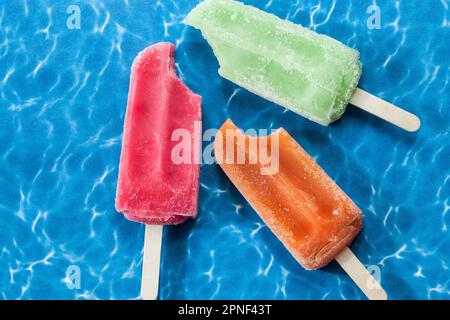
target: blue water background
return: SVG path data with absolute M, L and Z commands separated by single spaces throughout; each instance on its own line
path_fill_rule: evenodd
M 139 299 L 144 226 L 128 221 L 113 209 L 131 63 L 140 50 L 157 41 L 171 41 L 177 45 L 176 59 L 179 75 L 192 90 L 203 96 L 203 128 L 218 128 L 228 117 L 243 129 L 284 127 L 318 162 L 366 214 L 364 228 L 351 247 L 363 263 L 381 271 L 381 282 L 391 299 L 450 299 L 450 193 L 449 100 L 450 13 L 448 0 L 340 1 L 244 1 L 335 38 L 360 51 L 364 74 L 361 87 L 420 116 L 423 125 L 418 133 L 408 133 L 350 106 L 343 119 L 328 127 L 323 127 L 262 99 L 221 78 L 217 73 L 218 63 L 198 31 L 184 25 L 182 20 L 198 1 L 59 1 L 3 0 L 0 8 L 0 299 Z M 264 298 L 273 299 L 364 299 L 363 295 L 335 262 L 320 271 L 304 271 L 276 239 L 216 165 L 202 165 L 198 220 L 164 229 L 160 299 Z M 66 26 L 68 6 L 76 3 L 81 8 L 81 28 L 73 31 Z M 381 29 L 369 29 L 367 8 L 375 2 L 381 9 Z M 80 288 L 71 289 L 66 272 L 69 265 L 80 269 Z

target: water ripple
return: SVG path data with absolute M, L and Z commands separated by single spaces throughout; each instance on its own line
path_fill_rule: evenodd
M 68 1 L 7 1 L 0 10 L 0 181 L 3 187 L 0 198 L 0 299 L 139 299 L 144 227 L 125 219 L 114 210 L 115 189 L 131 62 L 142 48 L 157 41 L 172 41 L 177 45 L 175 69 L 188 86 L 203 97 L 203 128 L 216 128 L 229 116 L 242 128 L 286 128 L 365 212 L 365 227 L 351 247 L 364 264 L 378 266 L 381 271 L 381 281 L 392 299 L 449 299 L 449 233 L 450 213 L 449 83 L 450 67 L 448 59 L 450 30 L 449 1 L 424 2 L 419 0 L 373 1 L 381 10 L 381 29 L 367 29 L 367 2 L 298 0 L 290 2 L 275 0 L 246 2 L 335 38 L 360 50 L 364 73 L 360 86 L 421 116 L 423 127 L 417 134 L 408 134 L 351 107 L 337 124 L 324 128 L 259 98 L 221 78 L 217 73 L 218 64 L 210 48 L 198 32 L 181 23 L 197 1 L 86 1 L 81 4 L 81 30 L 69 30 L 66 25 Z M 364 296 L 335 263 L 319 271 L 304 271 L 262 222 L 216 165 L 201 166 L 201 182 L 198 220 L 164 230 L 160 298 L 335 299 L 358 299 Z M 69 266 L 79 266 L 81 274 L 81 288 L 69 289 L 70 277 L 65 272 Z

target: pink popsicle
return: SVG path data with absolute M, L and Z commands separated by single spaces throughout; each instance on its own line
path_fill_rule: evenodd
M 196 146 L 199 142 L 195 137 L 194 127 L 199 128 L 201 119 L 201 97 L 190 90 L 176 75 L 174 68 L 174 45 L 170 43 L 158 43 L 147 48 L 140 53 L 135 60 L 132 67 L 127 109 L 125 119 L 116 198 L 116 210 L 121 212 L 130 220 L 150 224 L 177 224 L 196 216 L 199 184 L 199 165 L 191 161 L 187 164 L 177 164 L 172 161 L 171 153 L 173 148 L 180 141 L 172 141 L 171 136 L 175 129 L 186 129 L 190 134 L 192 150 L 192 160 L 196 151 Z

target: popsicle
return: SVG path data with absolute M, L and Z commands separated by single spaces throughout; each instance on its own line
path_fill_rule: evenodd
M 361 229 L 363 217 L 361 211 L 352 201 L 321 168 L 284 129 L 280 129 L 270 135 L 262 137 L 245 135 L 228 119 L 216 135 L 214 150 L 217 163 L 262 219 L 298 262 L 306 269 L 317 269 L 325 266 L 335 258 L 342 265 L 367 296 L 372 299 L 386 299 L 386 294 L 376 281 L 347 247 Z M 262 169 L 266 168 L 269 162 L 277 162 L 276 170 L 269 174 Z M 268 155 L 271 161 L 263 160 L 263 155 Z M 378 284 L 371 288 L 372 283 Z
M 232 0 L 205 0 L 193 9 L 185 19 L 185 23 L 201 30 L 204 37 L 212 47 L 220 65 L 219 74 L 223 77 L 266 99 L 271 101 L 322 125 L 327 125 L 339 119 L 346 110 L 346 106 L 351 103 L 408 131 L 416 131 L 420 126 L 420 120 L 414 115 L 357 88 L 361 73 L 361 65 L 357 51 L 328 36 L 322 35 L 248 5 Z
M 144 299 L 153 299 L 157 296 L 162 229 L 162 225 L 171 224 L 178 224 L 197 215 L 197 207 L 199 183 L 199 165 L 194 160 L 195 153 L 200 151 L 200 140 L 195 136 L 201 134 L 201 97 L 193 93 L 176 75 L 174 68 L 174 45 L 170 43 L 158 43 L 147 48 L 138 54 L 132 65 L 127 109 L 125 118 L 115 206 L 117 211 L 121 212 L 130 220 L 146 224 L 143 267 L 143 277 L 141 294 Z M 172 139 L 172 133 L 179 128 L 189 133 L 191 141 L 185 141 L 191 149 L 191 161 L 178 164 L 172 161 L 172 149 L 180 142 Z

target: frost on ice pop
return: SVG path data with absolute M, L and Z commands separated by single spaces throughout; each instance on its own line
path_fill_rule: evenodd
M 361 75 L 361 66 L 358 52 L 331 38 L 306 29 L 302 27 L 250 6 L 231 0 L 206 0 L 193 9 L 185 20 L 186 23 L 201 30 L 203 35 L 211 46 L 220 64 L 220 75 L 252 92 L 289 109 L 307 118 L 323 125 L 327 125 L 341 117 L 357 86 Z
M 170 43 L 160 43 L 149 47 L 140 53 L 133 63 L 130 84 L 127 109 L 125 119 L 116 200 L 116 210 L 124 213 L 128 219 L 149 224 L 176 224 L 196 216 L 199 184 L 199 165 L 192 161 L 188 164 L 177 164 L 172 161 L 171 152 L 178 141 L 171 141 L 171 134 L 176 129 L 185 129 L 190 133 L 193 158 L 196 142 L 194 128 L 194 122 L 201 120 L 201 97 L 193 93 L 176 75 L 174 69 L 174 45 Z
M 216 159 L 222 169 L 266 224 L 302 266 L 306 269 L 315 269 L 325 266 L 339 254 L 353 239 L 360 231 L 362 224 L 362 212 L 352 201 L 321 168 L 283 128 L 269 136 L 263 137 L 245 135 L 229 120 L 224 123 L 219 132 L 221 138 L 215 140 L 214 147 Z M 262 165 L 260 160 L 251 162 L 250 158 L 256 154 L 255 146 L 266 145 L 270 148 L 274 136 L 279 145 L 278 155 L 279 159 L 278 172 L 272 175 L 263 175 L 260 170 Z M 237 154 L 245 154 L 245 160 L 238 164 L 235 158 Z M 225 148 L 234 148 L 231 153 Z M 253 142 L 258 139 L 258 143 Z

